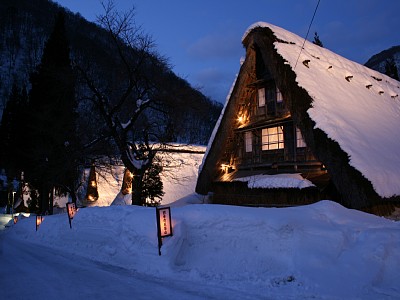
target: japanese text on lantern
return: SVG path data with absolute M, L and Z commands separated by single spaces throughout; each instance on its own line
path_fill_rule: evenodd
M 160 229 L 161 237 L 169 236 L 172 235 L 171 229 L 170 218 L 170 210 L 166 208 L 167 209 L 160 209 Z
M 67 205 L 68 215 L 70 219 L 73 219 L 74 215 L 75 216 L 77 209 L 76 211 L 76 207 L 75 203 L 67 203 Z

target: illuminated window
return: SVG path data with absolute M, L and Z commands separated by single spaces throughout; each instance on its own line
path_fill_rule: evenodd
M 244 137 L 245 135 L 245 151 L 248 152 L 252 152 L 252 132 L 250 131 L 246 132 L 245 131 Z
M 261 107 L 265 106 L 265 88 L 260 88 L 262 89 L 258 89 L 258 106 Z
M 277 127 L 267 128 L 262 129 L 262 150 L 268 150 L 283 149 L 284 147 L 284 141 L 283 130 L 281 126 Z
M 300 130 L 296 126 L 296 144 L 298 148 L 306 147 L 306 144 Z
M 283 101 L 283 97 L 281 92 L 277 87 L 276 89 L 276 99 L 277 103 L 282 103 Z

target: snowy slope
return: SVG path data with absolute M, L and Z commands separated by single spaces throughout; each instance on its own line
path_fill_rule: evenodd
M 203 157 L 204 153 L 191 153 L 169 152 L 159 152 L 157 155 L 161 160 L 163 168 L 161 175 L 164 187 L 164 195 L 161 204 L 164 205 L 173 202 L 194 192 L 197 177 L 198 169 Z M 115 166 L 107 170 L 98 170 L 97 178 L 99 198 L 93 205 L 96 206 L 109 206 L 114 200 L 121 189 L 124 169 L 124 166 Z M 178 146 L 179 150 L 187 149 L 187 150 L 205 152 L 205 146 L 195 145 Z M 127 195 L 124 200 L 130 204 L 131 202 L 131 196 Z M 84 190 L 81 195 L 84 197 Z
M 321 129 L 332 139 L 338 142 L 341 147 L 350 157 L 350 164 L 360 171 L 364 176 L 372 182 L 373 187 L 380 196 L 387 197 L 400 194 L 400 150 L 400 132 L 396 129 L 400 127 L 400 82 L 340 56 L 328 50 L 306 41 L 303 50 L 301 51 L 304 39 L 279 27 L 263 22 L 252 24 L 245 33 L 244 38 L 256 27 L 267 27 L 271 29 L 276 37 L 284 42 L 274 42 L 277 51 L 291 67 L 297 75 L 296 82 L 306 90 L 313 99 L 312 106 L 308 111 L 310 118 L 315 121 L 316 127 Z
M 312 205 L 294 208 L 252 208 L 212 205 L 190 205 L 171 208 L 174 236 L 164 239 L 162 255 L 158 256 L 155 209 L 131 206 L 94 207 L 80 209 L 73 220 L 70 230 L 66 214 L 47 216 L 36 233 L 34 217 L 23 219 L 0 235 L 0 242 L 9 245 L 11 241 L 18 241 L 30 249 L 37 249 L 40 244 L 50 248 L 61 257 L 69 257 L 72 252 L 81 263 L 83 271 L 98 279 L 101 266 L 121 273 L 121 282 L 127 282 L 129 277 L 160 278 L 167 283 L 184 282 L 192 290 L 200 292 L 207 283 L 222 290 L 211 298 L 224 299 L 229 289 L 229 299 L 243 299 L 243 293 L 247 294 L 249 299 L 400 299 L 400 291 L 398 280 L 400 265 L 400 223 L 353 210 L 348 210 L 333 202 L 324 201 Z M 5 263 L 4 259 L 14 261 L 17 269 L 32 268 L 32 275 L 37 267 L 34 261 L 20 261 L 7 251 L 7 259 L 0 253 L 0 266 Z M 67 278 L 65 285 L 81 271 L 60 265 L 53 278 Z M 50 294 L 60 299 L 69 299 L 70 293 L 46 281 Z M 85 280 L 75 283 L 74 290 L 80 290 L 82 295 L 93 293 L 94 287 Z M 14 273 L 0 268 L 0 276 L 7 276 L 7 282 L 29 280 L 20 276 L 22 272 Z M 102 288 L 102 299 L 112 298 L 115 293 L 112 286 Z M 86 258 L 88 263 L 84 264 L 80 257 Z M 55 258 L 51 256 L 49 262 L 55 263 Z M 170 295 L 171 299 L 184 299 Z M 9 286 L 7 291 L 13 291 L 13 286 Z M 20 295 L 18 290 L 14 290 L 14 295 Z M 140 299 L 148 299 L 144 293 Z M 56 272 L 47 267 L 47 272 Z M 96 261 L 98 265 L 88 262 Z

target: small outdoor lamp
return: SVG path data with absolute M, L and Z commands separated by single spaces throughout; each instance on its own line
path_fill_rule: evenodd
M 121 189 L 122 194 L 125 195 L 130 194 L 132 191 L 132 185 L 133 175 L 126 167 L 124 171 L 123 181 Z
M 71 228 L 72 228 L 72 224 L 71 221 L 74 217 L 77 211 L 75 203 L 68 203 L 66 204 L 68 216 L 70 227 Z
M 43 220 L 42 215 L 36 215 L 36 230 L 37 232 L 38 228 L 41 224 Z
M 158 241 L 159 251 L 159 255 L 161 255 L 162 238 L 165 237 L 171 236 L 173 235 L 172 231 L 172 227 L 171 216 L 170 207 L 166 207 L 160 208 L 156 207 L 157 228 Z
M 98 193 L 96 176 L 95 167 L 93 164 L 90 168 L 89 176 L 89 180 L 87 188 L 86 197 L 85 197 L 88 202 L 94 202 L 98 199 L 99 195 Z

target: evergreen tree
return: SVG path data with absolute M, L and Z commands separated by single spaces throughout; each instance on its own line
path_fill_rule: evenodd
M 30 186 L 30 200 L 28 200 L 28 208 L 29 212 L 38 214 L 39 212 L 40 214 L 39 207 L 39 196 L 37 192 L 34 187 Z
M 73 184 L 77 167 L 76 150 L 78 146 L 75 129 L 76 121 L 75 81 L 70 59 L 69 47 L 64 22 L 64 14 L 60 12 L 57 16 L 53 31 L 45 45 L 41 62 L 36 71 L 32 74 L 30 79 L 32 87 L 29 97 L 30 129 L 29 147 L 30 155 L 27 176 L 37 187 L 41 198 L 39 210 L 52 212 L 52 203 L 48 193 L 55 187 L 66 187 L 68 191 L 73 191 Z
M 157 206 L 159 205 L 164 194 L 163 189 L 163 183 L 160 176 L 162 169 L 161 165 L 156 162 L 154 162 L 146 171 L 144 175 L 143 182 L 142 199 L 142 203 L 146 203 L 151 206 Z
M 399 81 L 399 76 L 397 67 L 395 62 L 393 58 L 394 57 L 387 59 L 385 63 L 385 74 L 394 79 Z
M 8 176 L 14 178 L 19 178 L 21 171 L 23 171 L 25 148 L 25 140 L 24 140 L 26 133 L 25 127 L 27 103 L 27 94 L 25 86 L 22 91 L 14 81 L 12 88 L 7 104 L 3 112 L 3 115 L 0 127 L 0 139 L 2 146 L 0 149 L 0 165 L 5 169 Z
M 323 47 L 323 44 L 319 37 L 320 36 L 316 33 L 318 32 L 315 32 L 314 39 L 312 43 L 321 47 Z

